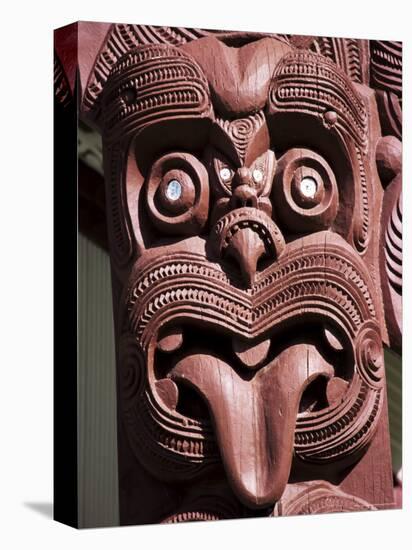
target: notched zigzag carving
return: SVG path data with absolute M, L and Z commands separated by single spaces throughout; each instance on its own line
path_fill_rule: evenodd
M 350 79 L 355 82 L 364 83 L 368 83 L 368 73 L 366 65 L 362 62 L 365 48 L 366 41 L 356 39 L 344 38 L 322 37 L 316 37 L 311 46 L 312 50 L 330 59 L 347 74 Z
M 395 292 L 400 295 L 402 294 L 402 192 L 394 205 L 385 236 L 385 247 L 386 269 L 390 284 Z
M 376 508 L 366 501 L 344 492 L 336 486 L 326 482 L 310 482 L 301 484 L 302 488 L 297 493 L 290 496 L 287 494 L 279 501 L 275 507 L 273 515 L 278 516 L 286 516 L 327 513 L 347 511 L 377 510 Z
M 120 59 L 112 69 L 107 82 L 103 98 L 105 138 L 110 142 L 116 139 L 126 139 L 130 134 L 135 134 L 145 126 L 158 120 L 211 116 L 212 111 L 207 80 L 198 64 L 184 52 L 171 46 L 159 45 L 149 45 L 132 50 Z
M 374 300 L 368 276 L 352 256 L 336 243 L 327 246 L 308 243 L 303 252 L 299 246 L 275 267 L 265 271 L 255 285 L 247 291 L 241 291 L 230 285 L 227 276 L 197 254 L 177 254 L 168 262 L 161 258 L 147 265 L 130 289 L 126 299 L 128 307 L 124 313 L 131 319 L 127 331 L 140 357 L 136 368 L 145 369 L 148 346 L 158 327 L 177 315 L 195 319 L 200 310 L 202 321 L 226 327 L 230 332 L 249 337 L 264 333 L 285 319 L 312 313 L 334 320 L 343 328 L 358 351 L 354 376 L 342 401 L 319 412 L 306 412 L 298 415 L 295 434 L 295 453 L 302 460 L 321 463 L 351 455 L 366 447 L 374 433 L 382 405 L 382 389 L 383 366 L 378 362 L 380 349 L 374 350 L 375 343 L 380 342 L 380 334 L 375 318 Z M 129 405 L 127 416 L 136 450 L 150 470 L 153 457 L 161 461 L 165 472 L 170 470 L 170 476 L 197 475 L 199 471 L 218 460 L 217 449 L 211 427 L 192 419 L 184 419 L 158 401 L 149 384 Z M 378 377 L 371 381 L 370 375 Z
M 292 112 L 302 112 L 314 115 L 321 118 L 327 128 L 336 128 L 346 142 L 350 142 L 355 149 L 360 191 L 355 204 L 354 231 L 354 243 L 359 252 L 365 252 L 369 239 L 369 201 L 364 162 L 367 146 L 368 115 L 365 106 L 346 75 L 331 61 L 320 55 L 304 52 L 298 52 L 287 55 L 282 61 L 276 70 L 269 94 L 270 99 L 269 114 L 285 111 Z M 326 116 L 329 111 L 336 113 L 336 119 L 331 126 Z
M 317 414 L 311 414 L 298 416 L 295 433 L 295 451 L 297 456 L 303 460 L 317 463 L 321 463 L 346 456 L 362 449 L 369 443 L 375 432 L 376 424 L 381 412 L 383 401 L 382 391 L 372 391 L 365 382 L 356 374 L 350 387 L 340 407 L 336 407 Z
M 189 29 L 178 27 L 163 27 L 147 25 L 138 25 L 114 24 L 111 28 L 101 53 L 96 61 L 95 66 L 88 83 L 83 101 L 83 106 L 86 111 L 93 111 L 97 109 L 102 91 L 113 67 L 122 56 L 135 48 L 140 46 L 161 44 L 175 46 L 177 47 L 189 42 L 218 31 L 209 31 L 198 29 Z
M 364 105 L 345 73 L 341 70 L 331 61 L 322 56 L 312 53 L 299 51 L 287 55 L 278 66 L 275 72 L 269 95 L 270 100 L 269 113 L 273 114 L 279 111 L 285 111 L 304 112 L 321 117 L 328 111 L 332 110 L 336 112 L 337 116 L 335 127 L 346 139 L 353 140 L 365 153 L 367 148 L 367 113 Z
M 375 307 L 366 274 L 358 269 L 355 263 L 338 249 L 334 251 L 332 247 L 325 252 L 324 247 L 319 246 L 306 246 L 304 252 L 299 249 L 293 255 L 290 251 L 273 266 L 258 276 L 256 284 L 250 289 L 244 291 L 232 286 L 227 276 L 201 257 L 194 255 L 176 255 L 170 263 L 158 259 L 159 267 L 154 264 L 144 271 L 130 290 L 127 302 L 130 313 L 130 328 L 138 337 L 143 349 L 147 346 L 155 323 L 154 318 L 172 314 L 174 309 L 192 304 L 194 314 L 201 304 L 202 318 L 221 323 L 243 336 L 254 337 L 260 334 L 286 316 L 300 315 L 302 310 L 310 311 L 312 298 L 316 301 L 316 309 L 324 310 L 326 315 L 332 311 L 335 303 L 339 303 L 335 313 L 343 323 L 348 333 L 353 336 L 362 322 L 375 316 Z
M 355 247 L 360 253 L 364 253 L 367 248 L 369 240 L 369 199 L 366 174 L 363 155 L 359 147 L 355 146 L 357 165 L 359 171 L 358 176 L 360 194 L 355 203 L 355 211 L 353 231 L 353 239 Z
M 395 93 L 402 101 L 402 43 L 393 41 L 376 41 L 371 41 L 371 84 L 375 87 L 390 92 Z

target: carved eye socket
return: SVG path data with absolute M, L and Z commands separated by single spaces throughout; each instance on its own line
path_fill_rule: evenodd
M 249 166 L 252 182 L 258 194 L 263 196 L 268 193 L 272 185 L 273 175 L 275 170 L 276 162 L 274 153 L 270 150 L 269 150 L 260 156 Z
M 146 195 L 147 203 L 151 220 L 158 229 L 172 234 L 191 235 L 197 234 L 207 221 L 209 200 L 209 189 L 207 172 L 203 165 L 192 155 L 185 153 L 171 153 L 162 157 L 155 162 L 147 178 Z
M 215 171 L 220 185 L 225 191 L 230 193 L 232 180 L 235 172 L 223 158 L 216 157 L 214 160 L 215 167 Z
M 275 183 L 273 187 L 274 203 L 278 206 L 277 213 L 282 222 L 295 232 L 320 230 L 328 228 L 336 217 L 338 206 L 338 190 L 334 174 L 327 162 L 319 155 L 309 150 L 303 149 L 290 149 L 279 161 L 275 177 Z
M 179 169 L 170 169 L 161 178 L 160 184 L 158 186 L 154 198 L 158 211 L 166 217 L 175 216 L 182 214 L 193 208 L 196 196 L 196 191 L 194 183 L 191 176 L 186 171 Z
M 303 209 L 312 209 L 321 203 L 325 193 L 325 188 L 322 176 L 319 172 L 306 166 L 302 166 L 297 169 L 292 177 L 291 188 L 291 195 L 296 204 Z

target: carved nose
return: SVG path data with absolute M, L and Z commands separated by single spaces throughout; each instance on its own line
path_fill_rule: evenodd
M 255 189 L 247 184 L 242 184 L 234 189 L 232 196 L 232 208 L 252 207 L 255 208 L 257 207 L 257 198 Z
M 227 249 L 227 253 L 238 266 L 244 282 L 247 287 L 253 285 L 257 269 L 257 265 L 260 258 L 266 254 L 266 250 L 265 245 L 261 237 L 256 231 L 256 223 L 254 229 L 249 219 L 246 223 L 235 225 L 229 245 Z M 256 190 L 253 185 L 252 176 L 250 170 L 246 167 L 239 167 L 236 172 L 233 181 L 233 188 L 230 206 L 232 211 L 239 209 L 247 208 L 256 209 L 258 206 L 258 200 Z M 253 211 L 250 211 L 251 215 L 253 220 Z
M 259 270 L 259 260 L 264 258 L 269 262 L 279 258 L 285 246 L 285 241 L 278 227 L 263 209 L 259 209 L 258 194 L 255 188 L 251 172 L 247 167 L 241 167 L 236 170 L 232 183 L 232 196 L 229 203 L 229 212 L 219 219 L 213 229 L 210 237 L 213 247 L 220 258 L 228 257 L 236 267 L 246 287 L 251 287 L 255 282 L 256 275 Z
M 252 178 L 250 170 L 246 167 L 245 168 L 244 166 L 237 169 L 235 174 L 234 177 L 233 182 L 234 186 L 239 187 L 237 186 L 247 185 L 251 186 L 252 184 Z
M 238 265 L 244 283 L 247 288 L 254 284 L 259 259 L 265 254 L 265 246 L 261 238 L 254 230 L 249 227 L 247 227 L 236 232 L 228 245 L 226 254 L 231 257 L 234 262 Z
M 231 205 L 232 208 L 239 208 L 247 206 L 257 208 L 257 195 L 253 183 L 251 172 L 247 167 L 239 167 L 236 172 L 233 179 L 233 187 Z
M 282 233 L 272 219 L 264 212 L 255 208 L 244 207 L 237 209 L 233 209 L 218 220 L 211 233 L 210 237 L 212 249 L 219 258 L 230 257 L 239 270 L 245 286 L 249 287 L 254 284 L 260 258 L 264 257 L 270 262 L 281 256 L 285 247 L 285 243 Z

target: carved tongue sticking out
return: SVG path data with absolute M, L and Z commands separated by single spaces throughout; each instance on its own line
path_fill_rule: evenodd
M 333 369 L 319 354 L 312 344 L 296 344 L 285 350 L 266 366 L 258 371 L 252 379 L 245 381 L 229 364 L 218 358 L 201 352 L 191 354 L 180 360 L 168 374 L 172 380 L 190 385 L 198 391 L 206 402 L 210 411 L 228 480 L 240 500 L 251 509 L 273 505 L 281 496 L 288 481 L 293 453 L 295 423 L 302 394 L 306 386 L 320 374 L 330 378 L 333 374 Z

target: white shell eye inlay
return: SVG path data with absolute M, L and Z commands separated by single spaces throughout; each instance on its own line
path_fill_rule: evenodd
M 226 182 L 230 180 L 231 178 L 231 172 L 229 168 L 222 168 L 220 171 L 220 176 L 222 180 L 222 181 Z
M 317 191 L 317 183 L 315 179 L 311 177 L 304 177 L 301 181 L 299 185 L 300 191 L 304 197 L 310 198 L 314 198 Z
M 182 192 L 182 188 L 181 184 L 178 180 L 174 179 L 173 179 L 168 182 L 168 184 L 166 190 L 166 195 L 169 200 L 174 201 L 178 200 L 181 196 Z
M 255 182 L 256 183 L 261 183 L 263 179 L 263 174 L 261 170 L 257 169 L 254 169 L 252 175 L 253 179 Z

